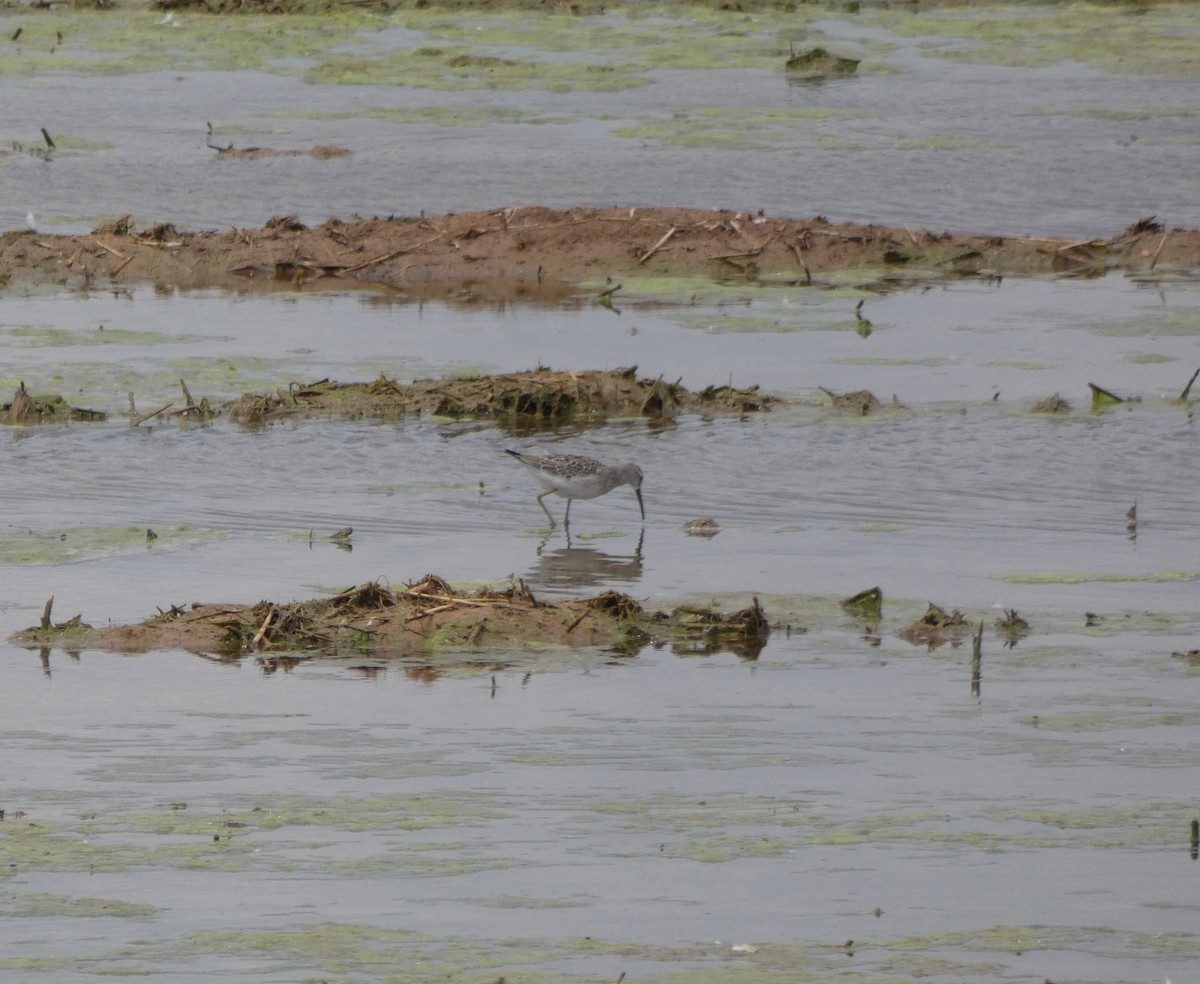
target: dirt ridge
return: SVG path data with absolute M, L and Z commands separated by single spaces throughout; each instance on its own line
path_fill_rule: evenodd
M 310 229 L 291 216 L 274 217 L 260 229 L 182 232 L 166 222 L 138 232 L 127 217 L 82 236 L 56 236 L 21 230 L 0 235 L 0 281 L 31 280 L 86 287 L 94 283 L 147 283 L 176 288 L 320 285 L 343 288 L 356 285 L 426 297 L 547 300 L 571 296 L 581 283 L 633 275 L 768 278 L 799 284 L 816 283 L 824 273 L 857 268 L 883 268 L 932 276 L 1099 274 L 1107 271 L 1196 273 L 1200 268 L 1200 231 L 1166 228 L 1152 217 L 1140 220 L 1110 239 L 1072 240 L 932 232 L 926 229 L 829 222 L 823 218 L 794 219 L 723 210 L 630 207 L 553 209 L 529 206 L 435 216 L 335 219 Z

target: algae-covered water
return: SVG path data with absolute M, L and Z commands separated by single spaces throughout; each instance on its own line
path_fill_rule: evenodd
M 5 509 L 0 528 L 0 638 L 37 623 L 51 595 L 55 620 L 134 622 L 175 604 L 299 600 L 378 578 L 396 585 L 432 572 L 466 585 L 523 579 L 540 598 L 621 590 L 655 607 L 695 601 L 731 610 L 759 597 L 775 629 L 756 661 L 724 651 L 470 650 L 402 664 L 379 658 L 226 660 L 180 652 L 128 655 L 0 646 L 0 976 L 23 980 L 514 981 L 1185 981 L 1200 956 L 1196 900 L 1200 546 L 1196 418 L 1180 395 L 1200 363 L 1200 288 L 1180 276 L 889 284 L 868 270 L 816 288 L 626 279 L 616 308 L 452 305 L 343 293 L 222 294 L 8 287 L 0 298 L 0 393 L 26 387 L 110 414 L 108 423 L 0 430 Z M 190 13 L 5 12 L 0 63 L 0 226 L 72 231 L 127 213 L 184 227 L 259 225 L 274 212 L 323 218 L 536 204 L 689 204 L 1009 233 L 1107 236 L 1143 216 L 1194 227 L 1195 8 L 1030 6 L 739 14 L 652 8 L 562 18 L 443 10 L 212 21 Z M 632 366 L 688 385 L 758 385 L 788 401 L 765 415 L 618 421 L 540 431 L 446 418 L 284 422 L 256 429 L 135 418 L 183 395 L 219 401 L 326 377 L 357 380 L 527 369 L 539 364 L 578 369 Z M 548 531 L 531 482 L 504 447 L 579 452 L 645 469 L 646 523 L 628 489 L 573 505 L 571 531 Z M 791 85 L 778 67 L 794 40 L 864 59 L 857 76 L 825 85 Z M 931 601 L 984 628 L 977 662 L 967 634 L 934 647 L 901 636 Z M 350 148 L 350 157 L 223 160 L 205 145 L 209 120 L 218 145 Z M 833 412 L 824 391 L 870 390 L 884 406 L 867 418 Z M 883 619 L 868 625 L 838 602 L 878 585 Z M 712 539 L 686 535 L 683 523 L 710 516 L 722 527 Z M 1007 608 L 1029 621 L 1024 636 L 995 629 Z M 1127 399 L 1093 410 L 1089 382 Z M 1057 392 L 1070 408 L 1049 416 L 1030 409 Z M 35 155 L 43 125 L 59 146 Z
M 439 213 L 517 205 L 640 204 L 730 208 L 927 228 L 1052 236 L 1108 237 L 1147 215 L 1188 229 L 1200 226 L 1193 176 L 1200 108 L 1200 16 L 1193 5 L 969 5 L 928 9 L 815 5 L 735 11 L 638 3 L 578 17 L 567 11 L 404 9 L 388 14 L 361 10 L 321 16 L 212 18 L 188 12 L 7 11 L 0 15 L 0 149 L 5 193 L 0 201 L 0 229 L 22 228 L 29 209 L 43 230 L 81 232 L 128 213 L 140 227 L 164 221 L 183 229 L 259 226 L 276 213 L 311 223 L 354 215 Z M 855 75 L 826 82 L 796 82 L 783 69 L 790 54 L 817 46 L 861 61 Z M 297 151 L 333 146 L 351 152 L 341 157 L 221 158 L 213 147 Z M 47 161 L 41 127 L 57 144 Z

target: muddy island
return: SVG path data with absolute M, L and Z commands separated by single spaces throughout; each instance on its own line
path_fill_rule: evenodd
M 458 590 L 438 575 L 428 574 L 396 590 L 378 582 L 367 582 L 331 596 L 283 604 L 273 602 L 172 605 L 138 624 L 94 628 L 77 616 L 59 624 L 51 621 L 53 598 L 46 603 L 41 624 L 14 634 L 10 641 L 29 648 L 100 649 L 121 652 L 143 652 L 155 649 L 180 649 L 222 660 L 282 652 L 295 659 L 310 655 L 429 659 L 441 652 L 443 661 L 471 661 L 473 653 L 496 647 L 534 645 L 599 646 L 618 656 L 634 656 L 645 647 L 671 645 L 677 652 L 699 654 L 728 650 L 745 659 L 756 659 L 769 637 L 769 623 L 756 598 L 749 608 L 726 614 L 691 606 L 679 606 L 668 612 L 646 610 L 634 598 L 611 591 L 592 597 L 556 602 L 539 599 L 520 578 L 503 589 L 484 587 L 472 592 Z
M 1141 219 L 1109 239 L 1075 240 L 1008 237 L 779 217 L 733 211 L 635 207 L 554 209 L 526 206 L 436 216 L 336 219 L 311 229 L 290 216 L 276 216 L 259 229 L 185 232 L 165 223 L 138 231 L 127 217 L 76 237 L 17 230 L 0 236 L 0 284 L 24 281 L 84 289 L 92 285 L 152 283 L 163 288 L 364 288 L 459 301 L 558 301 L 587 294 L 602 304 L 618 298 L 622 278 L 638 276 L 705 276 L 820 287 L 823 275 L 861 269 L 866 283 L 895 278 L 1069 274 L 1088 277 L 1112 270 L 1162 275 L 1200 271 L 1200 231 L 1165 228 L 1152 217 Z

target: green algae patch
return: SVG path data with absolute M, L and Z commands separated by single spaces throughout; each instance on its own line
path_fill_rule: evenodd
M 1103 929 L 1060 926 L 1031 925 L 1027 926 L 1001 926 L 963 931 L 952 931 L 909 937 L 886 944 L 891 950 L 947 950 L 1020 953 L 1039 950 L 1069 950 L 1111 938 L 1116 931 Z
M 1029 371 L 1039 371 L 1051 368 L 1048 364 L 1040 361 L 998 360 L 989 360 L 983 364 L 990 367 L 999 367 L 1012 368 Z
M 123 8 L 121 15 L 73 9 L 30 21 L 0 67 L 0 72 L 25 77 L 67 73 L 85 75 L 161 72 L 258 70 L 334 84 L 371 84 L 448 89 L 486 88 L 611 91 L 647 84 L 650 71 L 749 68 L 783 72 L 788 49 L 784 38 L 803 34 L 823 10 L 722 11 L 661 4 L 559 14 L 545 9 L 467 9 L 414 7 L 393 12 L 338 6 L 274 16 L 253 12 L 222 16 L 192 7 L 167 13 Z
M 997 822 L 1008 824 L 1018 822 L 1064 831 L 1064 837 L 1059 846 L 1094 847 L 1170 847 L 1178 843 L 1181 830 L 1185 829 L 1194 812 L 1194 808 L 1185 803 L 1146 803 L 1124 808 L 1050 809 L 993 808 L 988 811 L 989 817 Z
M 160 910 L 154 906 L 111 899 L 72 896 L 49 893 L 22 893 L 11 895 L 0 901 L 0 913 L 7 917 L 53 918 L 58 917 L 89 918 L 115 918 L 145 920 L 153 918 Z
M 1069 585 L 1089 583 L 1170 583 L 1194 581 L 1200 579 L 1200 573 L 1171 571 L 1136 574 L 1096 573 L 1081 572 L 1056 574 L 1052 573 L 1035 573 L 999 575 L 996 579 L 1015 584 L 1062 584 Z
M 102 526 L 36 530 L 11 530 L 0 533 L 0 563 L 16 565 L 53 565 L 75 563 L 108 557 L 133 554 L 150 549 L 172 549 L 222 538 L 223 533 L 186 527 L 161 528 L 151 531 L 144 527 Z
M 434 938 L 408 931 L 350 924 L 325 922 L 299 930 L 215 930 L 192 933 L 186 938 L 193 951 L 219 954 L 238 953 L 256 953 L 264 956 L 285 955 L 290 959 L 298 958 L 306 962 L 319 961 L 325 970 L 337 973 L 362 973 L 372 966 L 382 969 L 395 959 L 385 948 L 435 942 Z
M 1196 57 L 1200 29 L 1190 5 L 1155 5 L 1134 10 L 1124 5 L 1065 3 L 1061 4 L 1026 4 L 968 5 L 921 11 L 918 17 L 905 12 L 874 10 L 863 16 L 864 21 L 884 27 L 895 35 L 925 39 L 924 54 L 965 63 L 990 64 L 1017 67 L 1046 67 L 1068 61 L 1082 62 L 1117 75 L 1151 74 L 1179 80 L 1193 80 L 1200 76 L 1200 61 Z
M 1098 335 L 1108 337 L 1189 337 L 1200 336 L 1200 312 L 1193 310 L 1169 310 L 1150 312 L 1137 317 L 1118 321 L 1098 322 L 1080 325 Z
M 170 360 L 167 367 L 176 378 L 183 378 L 199 392 L 216 389 L 224 392 L 253 389 L 274 385 L 271 374 L 277 369 L 277 363 L 270 359 L 250 357 L 221 357 L 215 358 L 190 357 Z
M 721 313 L 712 317 L 699 316 L 676 319 L 681 326 L 692 330 L 707 331 L 719 334 L 743 333 L 748 334 L 778 334 L 791 332 L 806 327 L 796 324 L 787 324 L 776 318 L 767 316 L 763 317 L 739 316 Z
M 764 9 L 760 11 L 722 10 L 699 5 L 656 4 L 618 5 L 591 16 L 589 11 L 575 11 L 569 16 L 557 15 L 540 8 L 538 17 L 523 9 L 476 11 L 455 18 L 443 10 L 406 12 L 395 15 L 409 30 L 422 31 L 428 39 L 453 44 L 465 44 L 487 52 L 526 56 L 541 52 L 556 56 L 570 52 L 582 62 L 621 63 L 639 72 L 685 70 L 748 68 L 782 73 L 790 49 L 786 37 L 821 35 L 809 26 L 826 12 L 818 6 Z
M 518 108 L 479 106 L 396 106 L 369 110 L 363 115 L 388 122 L 409 125 L 427 125 L 443 127 L 482 126 L 497 124 L 517 124 L 532 125 L 565 124 L 573 121 L 568 116 L 551 115 Z
M 582 62 L 545 61 L 532 58 L 499 57 L 480 54 L 470 48 L 426 46 L 374 57 L 353 54 L 331 55 L 317 67 L 302 72 L 304 80 L 313 84 L 367 85 L 398 85 L 413 88 L 448 90 L 500 89 L 512 90 L 541 89 L 562 93 L 574 91 L 612 92 L 649 84 L 632 65 L 600 65 Z
M 918 366 L 935 368 L 958 365 L 960 360 L 956 358 L 936 356 L 917 358 L 852 357 L 840 358 L 832 361 L 840 365 L 887 367 Z
M 1166 726 L 1183 726 L 1193 728 L 1200 724 L 1200 714 L 1181 714 L 1173 712 L 1165 712 L 1153 707 L 1137 710 L 1108 712 L 1104 711 L 1093 711 L 1070 713 L 1040 714 L 1028 721 L 1040 730 L 1068 733 L 1102 733 L 1112 731 L 1125 731 Z M 1165 764 L 1165 760 L 1161 756 L 1156 762 L 1157 766 Z
M 205 342 L 218 342 L 222 340 L 210 336 L 188 335 L 172 335 L 164 333 L 116 328 L 102 325 L 91 331 L 81 331 L 42 326 L 20 326 L 0 327 L 0 336 L 8 338 L 15 347 L 54 347 L 126 345 L 195 344 Z
M 706 838 L 695 838 L 680 842 L 665 844 L 660 853 L 663 857 L 684 858 L 705 863 L 720 863 L 742 859 L 785 856 L 794 848 L 792 843 L 766 837 L 747 835 L 724 834 Z
M 896 147 L 900 150 L 930 150 L 934 151 L 959 150 L 988 150 L 1009 149 L 1017 145 L 1013 142 L 1002 140 L 984 140 L 963 134 L 941 134 L 922 138 L 903 138 L 896 141 Z
M 795 145 L 799 129 L 817 126 L 832 117 L 863 117 L 870 114 L 858 110 L 733 108 L 702 107 L 688 110 L 678 110 L 668 118 L 649 118 L 633 124 L 614 127 L 611 132 L 615 136 L 654 142 L 664 146 L 689 147 L 707 147 L 741 150 Z
M 505 895 L 481 900 L 481 904 L 494 908 L 505 909 L 528 910 L 536 911 L 540 910 L 583 907 L 586 903 L 578 900 L 558 898 L 533 897 L 525 895 Z
M 255 853 L 248 840 L 235 845 L 230 840 L 214 841 L 211 836 L 199 837 L 189 841 L 158 844 L 148 842 L 144 837 L 125 840 L 104 836 L 91 820 L 81 820 L 72 824 L 39 822 L 5 823 L 0 826 L 0 879 L 29 871 L 115 873 L 158 868 L 236 870 L 244 866 Z
M 160 72 L 261 70 L 277 72 L 298 60 L 313 60 L 354 39 L 364 37 L 380 22 L 375 15 L 353 12 L 342 6 L 339 12 L 319 15 L 219 17 L 185 10 L 166 17 L 159 11 L 124 9 L 120 14 L 80 10 L 57 12 L 54 17 L 29 19 L 17 44 L 0 61 L 0 74 L 21 77 L 70 74 L 85 76 Z

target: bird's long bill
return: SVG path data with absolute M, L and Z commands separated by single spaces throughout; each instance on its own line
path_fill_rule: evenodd
M 635 492 L 641 513 L 642 520 L 644 521 L 645 517 L 645 513 L 642 495 L 640 488 L 635 488 Z

